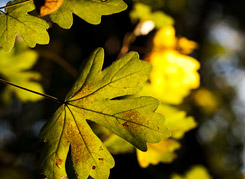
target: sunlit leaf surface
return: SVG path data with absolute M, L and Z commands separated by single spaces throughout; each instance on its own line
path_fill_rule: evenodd
M 57 23 L 60 27 L 67 29 L 68 29 L 72 26 L 73 22 L 73 14 L 75 14 L 81 18 L 89 23 L 94 24 L 99 24 L 101 21 L 101 16 L 104 15 L 109 15 L 115 13 L 121 12 L 127 8 L 127 5 L 121 0 L 70 0 L 64 0 L 63 4 L 62 5 L 59 9 L 59 10 L 52 14 L 51 13 L 51 18 L 53 22 Z
M 41 137 L 46 142 L 41 165 L 47 178 L 51 179 L 55 178 L 59 179 L 66 176 L 65 163 L 70 146 L 73 165 L 78 178 L 85 179 L 89 176 L 98 179 L 108 178 L 110 168 L 114 167 L 114 160 L 106 148 L 97 136 L 93 132 L 87 122 L 89 120 L 101 125 L 123 138 L 141 150 L 146 151 L 147 147 L 145 142 L 157 143 L 169 136 L 169 130 L 165 127 L 163 115 L 154 112 L 159 104 L 158 100 L 151 97 L 123 98 L 122 97 L 135 94 L 141 90 L 144 82 L 147 80 L 151 70 L 151 65 L 145 61 L 140 61 L 137 53 L 131 52 L 120 59 L 107 68 L 101 71 L 103 63 L 104 51 L 100 48 L 93 52 L 89 59 L 83 66 L 80 74 L 72 89 L 67 96 L 63 105 L 57 110 L 52 119 L 45 126 L 41 132 Z
M 49 26 L 45 21 L 41 19 L 28 14 L 28 12 L 29 12 L 35 9 L 35 7 L 32 1 L 16 0 L 14 1 L 10 1 L 5 9 L 5 12 L 0 12 L 0 46 L 6 51 L 8 51 L 14 46 L 15 40 L 16 35 L 19 34 L 30 47 L 35 47 L 36 44 L 48 44 L 49 42 L 49 36 L 46 30 Z

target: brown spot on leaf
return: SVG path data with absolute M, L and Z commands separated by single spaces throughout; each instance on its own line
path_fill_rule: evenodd
M 143 125 L 147 125 L 147 124 L 143 116 L 141 116 L 139 112 L 135 110 L 133 110 L 131 111 L 126 112 L 123 114 L 123 118 L 129 121 L 131 121 L 133 122 L 129 124 L 133 126 L 131 126 L 133 131 L 132 132 L 134 131 L 135 133 L 140 132 L 141 132 L 142 128 L 142 123 Z M 124 127 L 128 127 L 128 122 L 126 122 L 122 124 Z
M 98 160 L 103 161 L 104 161 L 104 158 L 98 158 Z
M 92 166 L 92 169 L 95 170 L 96 168 L 96 166 Z
M 158 130 L 160 130 L 160 127 L 157 127 Z
M 102 151 L 103 149 L 102 145 L 101 147 L 100 145 L 99 150 Z
M 129 127 L 128 123 L 126 122 L 125 121 L 122 125 L 125 127 Z
M 139 118 L 139 113 L 137 111 L 133 110 L 131 111 L 127 111 L 129 112 L 124 113 L 124 117 L 127 119 L 131 120 L 132 121 L 138 121 L 140 117 Z
M 63 160 L 59 158 L 57 158 L 56 160 L 56 164 L 58 167 L 63 164 L 62 163 Z
M 75 125 L 70 124 L 70 122 L 67 122 L 65 125 L 65 129 L 64 133 L 62 137 L 64 138 L 63 143 L 63 144 L 67 145 L 71 144 L 72 159 L 75 164 L 81 163 L 82 157 L 81 151 L 82 152 L 85 145 L 84 144 L 83 139 L 82 141 L 79 135 L 79 132 Z M 88 155 L 84 155 L 83 157 L 88 157 Z M 86 160 L 86 158 L 84 158 L 82 159 Z

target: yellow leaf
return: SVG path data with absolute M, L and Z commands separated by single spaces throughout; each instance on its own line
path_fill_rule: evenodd
M 177 39 L 175 37 L 175 31 L 173 26 L 167 26 L 165 27 L 164 27 L 158 30 L 154 37 L 153 42 L 155 50 L 156 49 L 174 49 L 176 45 Z
M 192 53 L 193 50 L 197 48 L 197 46 L 198 46 L 196 42 L 189 40 L 188 39 L 184 37 L 176 38 L 175 35 L 175 30 L 173 26 L 166 26 L 157 31 L 157 32 L 154 37 L 153 41 L 154 51 L 169 50 L 177 50 L 181 53 L 185 54 L 189 54 Z
M 185 54 L 189 54 L 193 52 L 192 51 L 198 47 L 197 43 L 193 41 L 191 41 L 184 37 L 180 37 L 182 38 L 179 38 L 178 42 L 178 46 L 181 52 L 181 53 Z
M 180 104 L 184 97 L 188 95 L 190 90 L 199 87 L 200 83 L 200 77 L 197 71 L 199 69 L 200 65 L 198 61 L 191 57 L 183 55 L 174 50 L 164 50 L 166 51 L 155 52 L 151 53 L 150 57 L 150 61 L 153 66 L 153 69 L 150 77 L 151 83 L 153 90 L 159 98 L 165 102 L 175 104 Z
M 144 168 L 149 166 L 149 164 L 157 165 L 157 164 L 161 162 L 165 163 L 169 163 L 173 161 L 176 157 L 176 154 L 173 152 L 177 149 L 180 148 L 180 143 L 174 140 L 168 139 L 169 140 L 164 140 L 159 143 L 149 143 L 147 144 L 148 150 L 145 152 L 143 152 L 139 150 L 137 150 L 137 156 L 140 166 Z
M 179 109 L 166 105 L 160 105 L 157 111 L 165 116 L 165 124 L 169 129 L 171 133 L 173 138 L 178 139 L 182 138 L 185 133 L 186 132 L 196 127 L 197 125 L 193 117 L 186 117 L 186 112 L 178 110 Z
M 197 47 L 197 43 L 189 40 L 183 37 L 179 38 L 175 38 L 175 30 L 173 26 L 166 26 L 158 30 L 153 40 L 153 50 L 148 57 L 153 66 L 153 70 L 150 78 L 152 87 L 154 92 L 159 99 L 167 103 L 176 104 L 180 104 L 184 97 L 188 95 L 191 89 L 195 89 L 199 87 L 200 79 L 199 75 L 197 71 L 200 67 L 200 63 L 195 59 L 189 56 L 184 55 L 192 52 Z
M 193 167 L 183 176 L 181 176 L 177 174 L 173 174 L 171 178 L 172 179 L 210 179 L 212 178 L 209 174 L 206 168 L 200 165 L 198 165 Z

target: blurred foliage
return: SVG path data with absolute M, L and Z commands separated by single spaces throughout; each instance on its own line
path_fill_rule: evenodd
M 179 41 L 175 36 L 175 29 L 171 26 L 167 26 L 162 28 L 158 31 L 154 37 L 153 42 L 153 50 L 149 55 L 147 59 L 153 66 L 153 70 L 150 77 L 150 85 L 155 96 L 162 101 L 173 104 L 179 104 L 184 100 L 182 99 L 189 94 L 190 90 L 199 87 L 200 79 L 199 75 L 197 71 L 200 66 L 199 62 L 195 59 L 191 57 L 181 54 L 181 51 L 187 52 L 191 52 L 197 45 L 195 42 L 182 38 Z
M 177 174 L 175 174 L 170 178 L 173 179 L 198 179 L 196 178 L 201 179 L 212 179 L 212 178 L 209 174 L 206 168 L 202 166 L 195 166 L 193 167 L 187 172 L 186 173 L 184 176 L 181 176 Z
M 0 64 L 1 68 L 0 69 L 0 73 L 4 78 L 13 83 L 17 85 L 22 86 L 26 88 L 31 89 L 35 91 L 43 93 L 43 89 L 41 85 L 37 82 L 41 80 L 41 76 L 39 72 L 30 71 L 30 70 L 35 64 L 37 60 L 38 56 L 38 55 L 34 50 L 30 50 L 23 42 L 19 42 L 10 52 L 4 52 L 2 48 L 0 51 Z M 42 96 L 34 94 L 12 86 L 8 85 L 8 87 L 7 85 L 2 93 L 2 99 L 3 101 L 8 103 L 10 102 L 13 95 L 14 95 L 24 102 L 32 101 L 33 102 L 37 101 L 43 98 Z
M 186 117 L 186 112 L 178 109 L 169 105 L 160 105 L 157 111 L 165 116 L 165 125 L 170 129 L 172 138 L 179 139 L 183 137 L 185 132 L 186 132 L 196 127 L 197 125 L 193 117 L 190 116 Z
M 167 15 L 162 11 L 157 11 L 151 12 L 151 8 L 150 7 L 140 3 L 136 3 L 134 6 L 134 8 L 130 13 L 130 18 L 131 18 L 133 22 L 139 20 L 141 24 L 142 23 L 145 21 L 152 21 L 154 24 L 156 28 L 160 28 L 165 26 L 167 25 L 171 25 L 175 22 L 174 21 L 171 17 Z
M 169 140 L 164 140 L 159 143 L 156 144 L 152 143 L 148 143 L 148 148 L 147 152 L 143 152 L 139 150 L 137 150 L 137 155 L 138 161 L 140 166 L 144 168 L 149 166 L 150 164 L 155 165 L 159 164 L 160 162 L 165 163 L 169 163 L 171 162 L 177 157 L 174 151 L 180 148 L 180 143 L 174 140 L 168 139 Z
M 158 8 L 163 7 L 163 6 L 165 3 L 165 1 L 163 0 L 133 0 L 133 2 L 137 3 L 141 3 L 153 8 Z
M 197 106 L 199 106 L 202 111 L 207 115 L 214 114 L 214 113 L 217 109 L 219 105 L 219 100 L 218 96 L 213 93 L 207 89 L 201 88 L 197 90 L 193 95 L 194 100 Z

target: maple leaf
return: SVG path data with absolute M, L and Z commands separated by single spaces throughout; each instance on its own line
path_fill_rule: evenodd
M 148 150 L 145 152 L 139 151 L 141 150 L 136 150 L 137 152 L 137 156 L 139 164 L 142 168 L 145 168 L 149 166 L 149 164 L 157 165 L 158 164 L 161 162 L 164 163 L 169 163 L 173 161 L 176 157 L 176 153 L 175 155 L 174 151 L 180 148 L 181 147 L 179 142 L 176 141 L 171 139 L 166 139 L 168 140 L 164 140 L 159 143 L 151 144 L 153 143 L 148 143 Z
M 28 14 L 28 12 L 29 12 L 35 9 L 35 7 L 32 1 L 14 0 L 16 1 L 13 1 L 9 2 L 5 8 L 5 12 L 0 13 L 0 46 L 2 46 L 5 51 L 9 51 L 13 46 L 15 41 L 15 37 L 18 33 L 30 47 L 35 47 L 36 44 L 48 44 L 49 42 L 49 36 L 46 30 L 49 26 L 45 21 L 41 19 Z
M 101 21 L 101 16 L 104 15 L 109 15 L 115 13 L 121 12 L 127 8 L 127 5 L 121 0 L 69 0 L 64 0 L 64 1 L 61 7 L 55 12 L 51 14 L 51 20 L 56 23 L 61 27 L 67 29 L 68 29 L 72 26 L 73 22 L 73 17 L 72 15 L 73 13 L 89 23 L 94 24 L 99 24 Z
M 41 85 L 36 80 L 40 80 L 41 76 L 38 72 L 30 71 L 31 67 L 36 63 L 38 56 L 38 55 L 35 51 L 28 49 L 28 47 L 24 44 L 26 43 L 17 43 L 17 45 L 11 51 L 7 53 L 3 51 L 3 49 L 0 50 L 0 64 L 1 68 L 0 69 L 0 73 L 3 77 L 7 79 L 13 83 L 20 86 L 24 86 L 28 88 L 37 91 L 35 92 L 43 93 L 43 89 Z M 5 102 L 9 102 L 11 97 L 11 93 L 14 93 L 22 102 L 33 101 L 31 102 L 37 101 L 44 98 L 42 96 L 34 94 L 18 88 L 11 86 L 6 86 L 2 94 L 2 96 Z
M 41 132 L 41 137 L 46 143 L 42 159 L 41 165 L 48 179 L 66 177 L 65 164 L 69 147 L 71 147 L 71 155 L 75 171 L 79 179 L 86 179 L 89 175 L 97 179 L 103 178 L 108 178 L 110 168 L 114 167 L 114 160 L 104 145 L 92 130 L 87 122 L 89 120 L 103 126 L 119 136 L 123 138 L 141 150 L 146 151 L 147 149 L 146 142 L 158 142 L 169 136 L 169 130 L 165 127 L 163 116 L 154 112 L 159 104 L 158 100 L 151 97 L 147 97 L 125 98 L 125 96 L 132 95 L 138 92 L 142 89 L 144 83 L 148 78 L 152 67 L 149 63 L 139 60 L 139 55 L 135 52 L 129 53 L 102 71 L 104 51 L 100 48 L 93 52 L 91 56 L 81 70 L 80 75 L 66 98 L 64 103 L 57 111 L 54 115 L 51 121 L 46 124 Z

